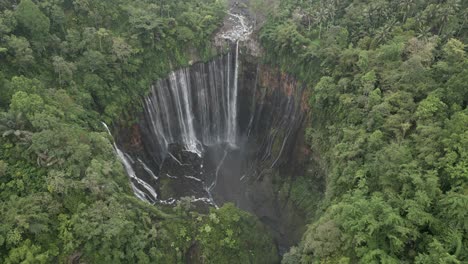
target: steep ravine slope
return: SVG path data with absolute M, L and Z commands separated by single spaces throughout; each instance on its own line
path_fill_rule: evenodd
M 318 215 L 312 220 L 301 242 L 283 257 L 283 264 L 304 263 L 466 263 L 468 259 L 468 180 L 467 176 L 468 138 L 467 40 L 468 36 L 467 19 L 468 1 L 393 1 L 389 0 L 369 1 L 306 1 L 282 0 L 279 9 L 266 24 L 261 35 L 267 61 L 278 65 L 309 85 L 313 90 L 308 101 L 313 115 L 306 134 L 312 148 L 319 150 L 321 163 L 326 170 L 326 185 L 325 198 Z M 299 191 L 303 197 L 311 192 Z
M 168 78 L 156 82 L 148 96 L 143 99 L 144 111 L 137 117 L 139 121 L 130 127 L 120 129 L 117 138 L 118 144 L 125 153 L 126 162 L 130 163 L 138 178 L 132 181 L 138 196 L 149 202 L 159 204 L 172 204 L 184 197 L 189 197 L 200 206 L 211 206 L 218 207 L 227 202 L 232 202 L 237 206 L 254 214 L 273 232 L 279 246 L 286 249 L 298 240 L 305 224 L 304 217 L 287 198 L 288 194 L 280 193 L 281 186 L 294 175 L 304 173 L 308 153 L 303 151 L 304 123 L 308 115 L 305 87 L 289 76 L 276 69 L 257 63 L 258 59 L 238 51 L 234 45 L 230 52 L 206 63 L 197 63 L 188 68 L 178 70 L 170 74 Z
M 273 235 L 281 253 L 298 242 L 305 228 L 306 217 L 290 198 L 294 175 L 303 175 L 316 169 L 307 165 L 310 153 L 304 146 L 304 124 L 309 115 L 307 102 L 308 95 L 307 88 L 288 75 L 276 68 L 262 63 L 248 11 L 233 2 L 224 25 L 215 36 L 216 45 L 230 46 L 225 53 L 208 62 L 197 62 L 188 67 L 176 70 L 163 79 L 155 81 L 149 94 L 141 100 L 143 111 L 135 115 L 136 123 L 119 126 L 115 135 L 118 145 L 123 151 L 121 157 L 128 168 L 134 192 L 141 199 L 152 204 L 173 205 L 187 198 L 202 211 L 210 207 L 218 208 L 228 202 L 257 216 Z M 322 177 L 316 176 L 317 198 L 321 196 Z

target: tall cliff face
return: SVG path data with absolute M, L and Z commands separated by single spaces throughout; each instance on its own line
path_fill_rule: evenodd
M 144 128 L 146 140 L 152 140 L 148 149 L 155 162 L 160 163 L 169 152 L 168 148 L 172 144 L 182 144 L 185 150 L 201 155 L 204 151 L 204 146 L 211 146 L 226 143 L 232 146 L 236 146 L 238 134 L 237 120 L 238 76 L 237 48 L 232 52 L 218 57 L 207 63 L 198 63 L 189 68 L 180 69 L 169 74 L 168 78 L 157 81 L 151 88 L 150 94 L 144 98 L 144 118 L 141 123 Z
M 301 169 L 304 154 L 298 146 L 302 143 L 303 124 L 308 112 L 305 88 L 293 78 L 273 68 L 257 63 L 255 58 L 243 54 L 235 44 L 228 54 L 222 55 L 207 63 L 197 63 L 188 68 L 176 70 L 167 77 L 154 83 L 149 94 L 142 99 L 144 110 L 133 127 L 120 129 L 117 139 L 126 168 L 129 173 L 135 193 L 138 197 L 151 203 L 172 204 L 184 197 L 188 197 L 202 208 L 208 206 L 219 206 L 227 202 L 233 202 L 239 207 L 255 214 L 272 229 L 278 239 L 287 246 L 292 243 L 290 225 L 297 225 L 301 217 L 290 217 L 294 212 L 280 199 L 275 182 L 279 173 L 284 177 L 291 176 L 293 172 Z

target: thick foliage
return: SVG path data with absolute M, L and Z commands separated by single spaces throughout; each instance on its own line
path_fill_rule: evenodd
M 174 66 L 188 63 L 193 49 L 199 49 L 202 56 L 209 56 L 210 47 L 209 40 L 212 33 L 219 25 L 224 14 L 225 6 L 222 1 L 159 1 L 155 3 L 146 0 L 132 1 L 119 0 L 115 1 L 50 0 L 43 1 L 22 0 L 18 5 L 4 3 L 0 10 L 0 60 L 0 72 L 3 76 L 1 107 L 8 108 L 9 99 L 16 90 L 9 87 L 11 76 L 18 75 L 37 78 L 49 87 L 66 89 L 81 106 L 101 112 L 108 121 L 117 118 L 130 103 L 146 92 L 150 82 L 164 75 Z
M 0 167 L 0 263 L 181 263 L 189 261 L 229 263 L 239 259 L 256 263 L 275 261 L 269 236 L 257 232 L 259 222 L 230 205 L 208 215 L 188 214 L 190 205 L 179 204 L 174 210 L 161 208 L 141 202 L 132 196 L 128 180 L 113 151 L 111 140 L 99 121 L 119 119 L 125 108 L 132 108 L 149 86 L 149 82 L 167 73 L 171 67 L 187 63 L 191 59 L 188 52 L 202 46 L 201 56 L 209 56 L 207 44 L 212 33 L 223 19 L 225 5 L 220 1 L 145 1 L 113 1 L 51 0 L 41 1 L 24 0 L 20 1 L 0 1 L 0 111 Z
M 468 226 L 467 222 L 468 202 L 468 94 L 467 79 L 468 58 L 466 52 L 467 29 L 467 3 L 463 1 L 385 1 L 320 0 L 301 1 L 282 1 L 281 12 L 271 16 L 262 32 L 261 38 L 267 51 L 268 60 L 293 73 L 312 88 L 310 102 L 312 120 L 307 135 L 314 150 L 320 152 L 327 176 L 327 187 L 322 207 L 325 211 L 312 222 L 298 247 L 294 247 L 284 258 L 285 263 L 308 263 L 315 261 L 322 263 L 460 263 L 468 261 Z

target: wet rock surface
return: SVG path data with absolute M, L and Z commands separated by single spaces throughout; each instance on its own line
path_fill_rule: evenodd
M 257 38 L 257 34 L 255 34 L 259 29 L 259 24 L 257 20 L 258 18 L 252 14 L 249 4 L 250 4 L 248 0 L 230 0 L 228 10 L 222 26 L 215 35 L 213 42 L 214 42 L 214 46 L 221 50 L 225 47 L 233 44 L 239 41 L 242 47 L 250 54 L 257 57 L 261 57 L 261 47 Z

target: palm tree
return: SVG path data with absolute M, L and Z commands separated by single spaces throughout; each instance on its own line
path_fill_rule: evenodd
M 319 26 L 319 39 L 321 39 L 321 35 L 323 23 L 325 23 L 328 19 L 330 17 L 330 13 L 328 9 L 324 4 L 320 4 L 318 8 L 316 14 L 315 12 L 315 17 L 316 21 Z
M 403 14 L 403 23 L 405 23 L 407 18 L 410 13 L 411 10 L 415 4 L 415 0 L 401 0 L 401 1 L 399 4 L 400 8 L 400 12 L 404 13 Z
M 25 129 L 27 124 L 27 122 L 24 118 L 22 113 L 0 113 L 0 133 L 2 137 L 9 137 L 13 136 L 13 137 L 21 142 L 25 143 L 30 142 L 33 133 Z
M 444 26 L 446 26 L 451 18 L 455 17 L 457 12 L 459 8 L 459 1 L 457 0 L 452 0 L 442 4 L 438 4 L 435 10 L 437 10 L 436 15 L 436 19 L 439 25 L 439 29 L 438 34 L 439 36 L 443 32 Z
M 378 30 L 377 29 L 376 35 L 376 39 L 378 44 L 381 44 L 385 42 L 391 38 L 393 30 L 393 28 L 397 23 L 398 22 L 394 19 L 392 19 L 386 24 Z

